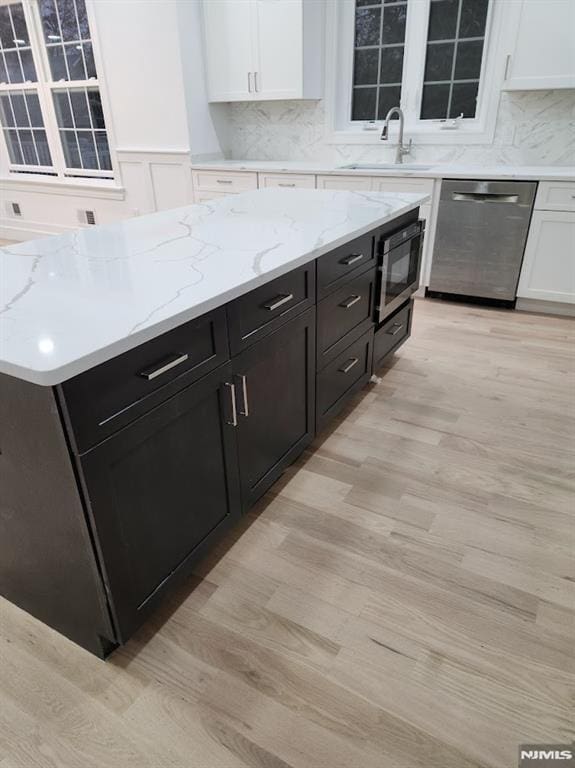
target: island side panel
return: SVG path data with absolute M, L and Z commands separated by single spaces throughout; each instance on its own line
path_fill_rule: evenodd
M 53 390 L 0 374 L 0 594 L 7 599 L 100 657 L 104 657 L 116 645 L 102 581 L 98 569 L 70 455 Z

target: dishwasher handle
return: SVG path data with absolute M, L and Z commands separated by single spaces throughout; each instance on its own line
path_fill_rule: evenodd
M 515 194 L 474 192 L 452 192 L 452 200 L 457 201 L 479 202 L 496 203 L 508 203 L 517 204 L 519 201 L 519 195 Z

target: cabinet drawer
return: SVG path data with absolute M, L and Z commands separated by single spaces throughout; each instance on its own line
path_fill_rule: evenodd
M 540 182 L 539 184 L 534 206 L 536 210 L 546 210 L 575 211 L 575 182 Z
M 216 367 L 229 358 L 225 311 L 224 307 L 187 323 L 106 362 L 64 383 L 62 389 L 68 416 L 75 439 L 77 449 L 80 453 L 111 434 Z
M 374 345 L 374 370 L 381 366 L 385 357 L 396 349 L 410 336 L 413 307 L 413 300 L 410 300 L 408 304 L 395 313 L 375 334 Z
M 368 330 L 372 326 L 375 280 L 375 269 L 370 269 L 347 282 L 341 287 L 327 297 L 318 305 L 317 328 L 317 364 L 318 370 L 322 368 L 348 345 L 347 335 L 351 332 L 356 331 L 355 336 Z
M 372 368 L 373 328 L 344 350 L 317 375 L 317 428 L 318 432 L 326 425 L 328 421 L 342 409 L 349 398 L 363 387 L 370 380 Z
M 374 177 L 373 181 L 372 190 L 374 191 L 395 193 L 396 192 L 415 192 L 432 195 L 434 186 L 434 180 L 425 178 L 401 177 Z
M 368 176 L 362 177 L 353 175 L 317 175 L 317 187 L 321 189 L 343 190 L 354 191 L 370 191 L 372 188 L 372 177 Z
M 273 174 L 259 173 L 259 188 L 279 187 L 296 188 L 315 188 L 315 175 L 309 174 L 289 174 L 283 173 Z
M 272 281 L 231 302 L 227 307 L 231 352 L 236 354 L 250 346 L 301 312 L 315 304 L 315 264 L 312 262 Z
M 228 193 L 237 193 L 253 189 L 257 189 L 257 173 L 253 172 L 223 171 L 193 171 L 193 184 L 194 190 L 203 192 L 210 191 Z
M 194 193 L 194 202 L 199 203 L 208 202 L 208 201 L 225 197 L 232 193 L 224 192 L 202 191 L 195 190 Z
M 318 258 L 317 263 L 318 299 L 323 298 L 343 284 L 352 273 L 359 272 L 375 264 L 374 233 L 372 232 L 355 239 L 325 254 Z

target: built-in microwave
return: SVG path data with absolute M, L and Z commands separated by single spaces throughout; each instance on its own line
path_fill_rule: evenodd
M 425 223 L 423 220 L 418 220 L 380 239 L 377 244 L 379 277 L 376 298 L 376 319 L 378 324 L 382 322 L 408 299 L 419 287 L 419 279 Z

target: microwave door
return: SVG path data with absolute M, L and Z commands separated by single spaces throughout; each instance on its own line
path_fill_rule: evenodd
M 398 307 L 417 289 L 421 256 L 421 234 L 395 246 L 385 252 L 381 268 L 382 272 L 381 279 L 381 292 L 379 306 L 379 318 L 380 322 Z

